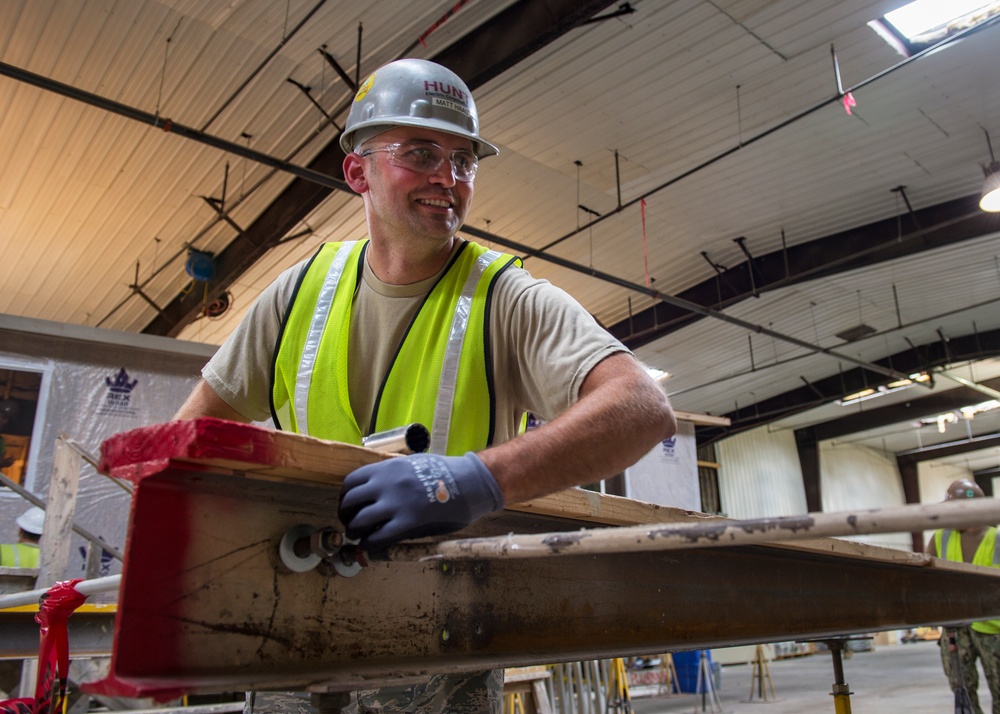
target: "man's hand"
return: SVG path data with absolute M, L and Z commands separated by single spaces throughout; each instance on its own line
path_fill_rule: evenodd
M 339 515 L 349 538 L 360 539 L 363 549 L 374 551 L 382 550 L 401 540 L 443 534 L 461 529 L 487 513 L 504 508 L 504 498 L 494 478 L 478 456 L 470 452 L 459 458 L 431 454 L 417 454 L 390 459 L 356 469 L 345 478 L 342 488 Z

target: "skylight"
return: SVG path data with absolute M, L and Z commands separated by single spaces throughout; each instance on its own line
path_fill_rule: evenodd
M 939 41 L 958 32 L 980 24 L 1000 14 L 1000 1 L 968 0 L 915 0 L 869 23 L 869 26 L 891 45 L 905 55 L 910 55 L 921 48 Z
M 954 21 L 992 4 L 981 0 L 917 0 L 883 16 L 910 41 L 915 41 L 922 35 L 946 26 Z

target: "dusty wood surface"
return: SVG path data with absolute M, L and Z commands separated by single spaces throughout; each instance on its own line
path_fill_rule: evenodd
M 69 560 L 82 458 L 59 438 L 56 443 L 54 469 L 51 479 L 45 511 L 44 531 L 45 535 L 40 541 L 39 564 L 39 573 L 35 587 L 40 588 L 48 587 L 65 578 Z

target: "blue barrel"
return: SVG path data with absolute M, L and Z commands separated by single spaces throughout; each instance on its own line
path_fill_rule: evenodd
M 710 650 L 697 650 L 693 651 L 673 653 L 672 657 L 677 674 L 677 689 L 683 693 L 700 693 L 697 688 L 698 682 L 698 673 L 702 651 L 706 654 L 708 662 L 708 676 L 713 676 L 714 670 L 712 663 Z M 705 692 L 705 685 L 703 681 L 701 690 Z M 715 686 L 714 678 L 711 685 Z

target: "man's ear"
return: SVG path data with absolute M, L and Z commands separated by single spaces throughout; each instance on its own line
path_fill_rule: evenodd
M 345 158 L 343 164 L 343 173 L 346 181 L 351 188 L 356 192 L 360 194 L 365 193 L 368 189 L 368 183 L 364 164 L 361 157 L 354 153 L 350 153 Z

